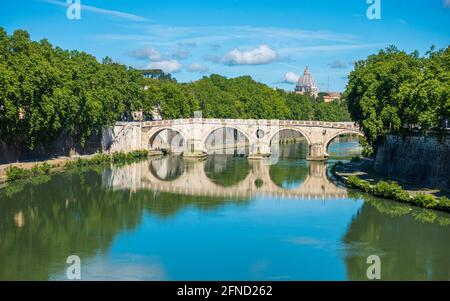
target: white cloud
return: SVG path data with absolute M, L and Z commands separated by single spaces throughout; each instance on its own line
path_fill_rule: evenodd
M 82 4 L 81 7 L 81 12 L 86 11 L 94 12 L 99 14 L 108 15 L 119 18 L 134 21 L 147 21 L 149 20 L 144 17 L 124 12 L 112 10 L 109 10 L 96 7 Z M 65 2 L 64 2 L 53 0 L 41 0 L 44 2 L 56 5 L 67 7 L 70 6 Z
M 191 72 L 198 72 L 202 73 L 207 71 L 210 69 L 204 65 L 196 63 L 193 63 L 187 67 L 187 70 Z
M 299 78 L 300 78 L 300 75 L 297 74 L 292 72 L 289 72 L 285 74 L 283 82 L 288 83 L 297 83 Z
M 137 59 L 146 60 L 157 61 L 161 60 L 161 56 L 159 52 L 152 48 L 149 47 L 145 48 L 137 49 L 128 54 L 130 56 Z
M 277 52 L 266 45 L 262 45 L 257 48 L 247 51 L 241 51 L 238 49 L 234 49 L 227 53 L 221 60 L 221 62 L 226 64 L 233 65 L 254 65 L 265 64 L 270 63 L 279 59 L 279 56 Z
M 443 3 L 444 7 L 450 8 L 450 0 L 443 0 Z
M 152 69 L 160 69 L 164 71 L 162 72 L 169 73 L 175 73 L 179 71 L 182 67 L 182 65 L 176 60 L 167 60 L 163 61 L 159 61 L 151 63 L 148 67 Z

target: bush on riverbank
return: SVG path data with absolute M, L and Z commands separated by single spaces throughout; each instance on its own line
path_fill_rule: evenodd
M 14 166 L 10 166 L 6 168 L 7 181 L 12 182 L 23 179 L 40 176 L 41 175 L 46 175 L 50 173 L 51 169 L 53 166 L 45 162 L 45 163 L 39 165 L 39 164 L 34 165 L 31 169 L 26 169 Z
M 346 181 L 347 185 L 352 188 L 360 189 L 375 196 L 412 204 L 430 209 L 435 209 L 450 212 L 450 199 L 443 197 L 437 198 L 431 195 L 423 194 L 419 194 L 412 196 L 395 182 L 391 182 L 381 181 L 375 184 L 371 184 L 367 181 L 361 179 L 355 176 L 349 176 Z
M 432 211 L 425 208 L 417 207 L 417 209 L 412 209 L 408 203 L 393 202 L 390 200 L 379 198 L 356 190 L 349 192 L 349 197 L 355 200 L 360 199 L 364 199 L 365 203 L 366 203 L 373 207 L 379 212 L 387 215 L 392 218 L 400 217 L 408 215 L 412 215 L 414 219 L 419 221 L 422 223 L 436 223 L 442 226 L 446 227 L 450 226 L 450 219 L 449 215 L 445 214 L 440 214 L 440 212 Z
M 91 158 L 78 158 L 77 160 L 66 162 L 63 168 L 68 169 L 84 167 L 93 166 L 109 163 L 110 164 L 123 165 L 133 163 L 148 157 L 148 150 L 141 150 L 128 153 L 121 152 L 110 154 L 97 154 Z M 20 180 L 27 179 L 44 175 L 49 175 L 55 166 L 45 162 L 42 164 L 36 164 L 30 169 L 21 168 L 16 166 L 10 166 L 6 168 L 7 182 L 14 182 Z
M 362 158 L 360 157 L 362 156 L 356 156 L 352 157 L 350 161 L 353 162 L 360 162 Z
M 121 165 L 132 163 L 148 157 L 148 150 L 140 150 L 138 151 L 133 151 L 128 153 L 118 152 L 111 155 L 105 154 L 96 154 L 94 157 L 86 159 L 84 158 L 79 158 L 76 160 L 65 163 L 65 168 L 67 169 L 79 167 L 83 167 L 99 165 L 109 163 Z

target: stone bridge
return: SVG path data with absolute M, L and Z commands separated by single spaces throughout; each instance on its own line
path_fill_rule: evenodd
M 151 160 L 137 163 L 122 167 L 115 167 L 109 172 L 103 176 L 103 184 L 116 190 L 129 190 L 133 192 L 144 190 L 196 196 L 203 196 L 229 198 L 248 198 L 256 195 L 289 199 L 315 199 L 319 200 L 332 199 L 342 199 L 348 196 L 346 189 L 338 186 L 327 177 L 327 165 L 322 162 L 309 162 L 307 176 L 292 187 L 283 187 L 273 181 L 270 172 L 272 165 L 268 165 L 261 161 L 250 161 L 250 167 L 240 180 L 232 185 L 224 185 L 220 183 L 205 172 L 206 161 L 184 161 L 184 164 L 172 164 L 171 160 L 179 160 L 175 157 L 163 156 L 165 157 L 156 157 Z
M 273 141 L 277 139 L 279 133 L 284 130 L 291 130 L 300 133 L 306 140 L 309 146 L 309 160 L 324 160 L 328 157 L 327 150 L 329 144 L 336 137 L 343 134 L 362 134 L 358 126 L 352 122 L 293 121 L 289 120 L 265 120 L 243 119 L 214 119 L 193 118 L 187 119 L 168 120 L 144 122 L 119 122 L 113 127 L 104 133 L 103 138 L 104 150 L 109 152 L 138 150 L 143 149 L 153 150 L 161 148 L 154 145 L 155 139 L 164 131 L 170 133 L 165 135 L 166 144 L 168 149 L 176 153 L 192 154 L 207 153 L 206 143 L 209 136 L 217 130 L 224 128 L 234 129 L 236 135 L 245 137 L 249 155 L 255 157 L 270 156 Z

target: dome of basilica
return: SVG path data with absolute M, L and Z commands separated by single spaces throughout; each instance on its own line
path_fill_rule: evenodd
M 308 67 L 306 67 L 304 71 L 304 74 L 298 80 L 295 91 L 299 94 L 309 94 L 312 96 L 317 97 L 318 95 L 318 88 L 315 80 L 310 73 L 308 69 Z

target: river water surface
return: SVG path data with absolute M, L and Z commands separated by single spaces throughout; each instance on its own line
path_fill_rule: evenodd
M 202 162 L 185 161 L 179 157 L 162 157 L 122 167 L 100 167 L 37 178 L 31 182 L 14 184 L 0 191 L 0 280 L 66 280 L 67 256 L 76 255 L 81 259 L 82 280 L 366 280 L 367 256 L 376 255 L 381 258 L 381 276 L 383 280 L 450 280 L 450 215 L 374 198 L 358 192 L 347 190 L 330 177 L 329 168 L 336 160 L 347 160 L 359 150 L 357 141 L 341 141 L 330 145 L 328 164 L 306 161 L 306 145 L 299 143 L 280 146 L 279 158 L 266 162 L 250 162 L 245 157 L 215 155 Z

